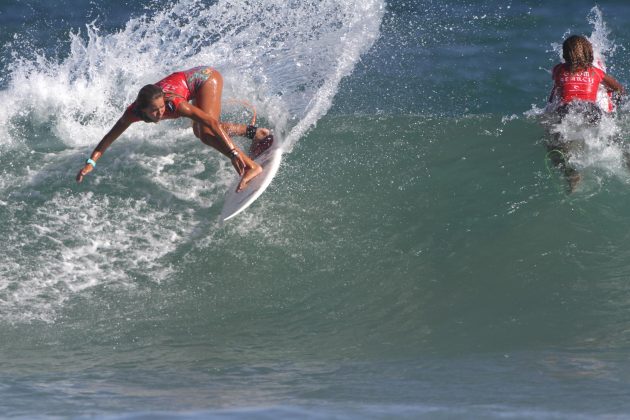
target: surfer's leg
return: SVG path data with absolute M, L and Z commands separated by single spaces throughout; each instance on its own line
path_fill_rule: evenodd
M 246 137 L 252 140 L 252 144 L 250 145 L 249 156 L 254 159 L 270 147 L 271 147 L 274 141 L 274 137 L 270 129 L 262 127 L 255 126 L 256 114 L 256 110 L 251 104 L 241 101 L 244 106 L 251 109 L 253 116 L 250 125 L 227 122 L 220 122 L 221 127 L 226 131 L 229 136 L 235 136 Z M 209 75 L 207 80 L 212 78 L 215 73 L 220 78 L 220 74 L 211 68 L 209 72 L 205 72 L 204 75 Z M 199 125 L 193 125 L 193 129 L 198 137 Z M 203 86 L 202 84 L 198 89 L 199 92 Z
M 227 131 L 229 135 L 235 135 L 245 137 L 252 139 L 249 152 L 249 156 L 254 159 L 271 147 L 274 141 L 274 137 L 270 130 L 262 127 L 258 127 L 251 125 L 237 124 L 226 122 L 221 124 L 222 128 Z
M 236 136 L 245 137 L 246 128 L 247 126 L 243 124 L 239 124 L 227 122 L 220 122 L 221 127 L 226 131 L 229 136 Z M 193 122 L 193 130 L 196 137 L 201 138 L 200 135 L 199 125 L 197 122 Z
M 564 176 L 568 184 L 568 193 L 574 192 L 581 180 L 581 174 L 569 163 L 569 157 L 572 151 L 579 147 L 577 143 L 566 139 L 559 133 L 554 133 L 551 138 L 547 143 L 547 156 L 554 166 L 560 170 Z M 557 110 L 559 124 L 572 111 L 577 111 L 582 112 L 586 123 L 593 124 L 597 124 L 601 116 L 597 111 L 599 110 L 591 107 L 588 103 L 584 104 L 580 103 L 573 103 L 560 106 Z
M 271 147 L 274 141 L 274 137 L 269 129 L 250 125 L 238 124 L 227 122 L 220 122 L 221 126 L 230 136 L 237 135 L 235 136 L 247 137 L 252 139 L 248 155 L 253 159 L 255 159 L 265 151 Z M 199 137 L 198 130 L 200 129 L 196 123 L 192 125 L 196 136 Z
M 574 192 L 581 180 L 581 176 L 579 172 L 573 168 L 569 166 L 568 165 L 565 169 L 565 176 L 567 180 L 569 188 L 569 193 L 570 193 Z
M 221 75 L 215 71 L 203 84 L 200 88 L 195 99 L 194 104 L 200 108 L 218 121 L 221 113 L 221 99 L 223 83 Z M 193 121 L 193 132 L 203 143 L 216 149 L 228 157 L 230 152 L 220 138 L 216 137 L 210 128 Z
M 252 138 L 248 132 L 248 127 L 252 127 L 245 124 L 241 124 L 226 122 L 220 122 L 223 129 L 227 131 L 229 135 L 234 135 L 242 137 L 247 137 Z M 253 139 L 255 141 L 259 141 L 270 135 L 271 131 L 267 128 L 259 127 L 255 127 L 256 130 Z
M 569 193 L 574 192 L 581 180 L 581 176 L 579 172 L 568 163 L 569 146 L 560 142 L 559 139 L 559 134 L 556 134 L 553 141 L 547 145 L 547 151 L 548 149 L 547 157 L 552 163 L 554 167 L 558 168 L 563 174 L 568 184 Z
M 195 102 L 198 107 L 218 120 L 219 120 L 221 112 L 221 99 L 223 83 L 221 75 L 215 71 L 202 86 L 197 94 Z M 217 138 L 208 127 L 194 123 L 193 128 L 194 133 L 202 142 L 218 150 L 225 155 L 229 156 L 229 150 L 227 150 L 221 139 Z M 243 190 L 249 181 L 262 172 L 262 168 L 244 153 L 241 152 L 242 159 L 245 164 L 245 171 L 239 184 L 237 190 Z

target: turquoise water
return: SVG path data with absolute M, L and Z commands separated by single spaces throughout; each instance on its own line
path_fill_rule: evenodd
M 587 33 L 596 43 L 612 74 L 627 85 L 627 20 L 630 10 L 623 2 L 571 2 L 469 2 L 246 2 L 158 1 L 132 5 L 111 1 L 92 6 L 68 0 L 55 9 L 43 2 L 0 1 L 2 56 L 0 131 L 0 236 L 0 416 L 6 418 L 192 419 L 211 418 L 506 418 L 623 418 L 629 410 L 630 375 L 628 210 L 630 175 L 622 160 L 628 122 L 626 105 L 594 131 L 576 133 L 571 127 L 553 127 L 583 138 L 585 146 L 571 159 L 584 178 L 577 190 L 568 195 L 564 179 L 545 161 L 547 131 L 540 118 L 550 87 L 549 70 L 559 58 L 558 47 L 566 33 Z M 223 226 L 219 221 L 223 199 L 235 176 L 227 161 L 195 139 L 185 121 L 134 126 L 105 153 L 96 170 L 79 186 L 73 180 L 83 161 L 141 86 L 173 70 L 207 62 L 221 69 L 226 81 L 225 97 L 248 99 L 256 105 L 263 123 L 274 126 L 289 150 L 271 187 L 244 213 Z M 225 119 L 247 119 L 242 109 L 225 101 Z

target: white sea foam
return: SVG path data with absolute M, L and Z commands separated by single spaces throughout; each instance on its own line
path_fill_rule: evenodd
M 195 224 L 190 212 L 182 212 L 175 217 L 166 209 L 155 208 L 143 200 L 123 199 L 92 193 L 78 195 L 67 192 L 59 192 L 54 194 L 31 212 L 27 210 L 28 204 L 24 202 L 12 204 L 13 210 L 23 214 L 5 233 L 6 241 L 3 247 L 13 247 L 9 250 L 5 249 L 5 262 L 0 270 L 0 314 L 7 320 L 37 319 L 47 321 L 53 321 L 61 304 L 74 294 L 97 285 L 114 284 L 121 287 L 133 287 L 134 279 L 145 275 L 152 281 L 161 281 L 167 278 L 171 272 L 171 267 L 162 263 L 162 258 L 177 247 L 186 237 Z

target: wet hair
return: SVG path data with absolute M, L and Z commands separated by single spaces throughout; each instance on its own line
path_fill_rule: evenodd
M 591 44 L 585 36 L 572 35 L 563 42 L 563 57 L 568 66 L 571 73 L 574 73 L 581 70 L 586 70 L 593 64 L 593 49 Z
M 144 114 L 143 109 L 147 108 L 154 100 L 160 98 L 164 96 L 164 93 L 160 87 L 153 84 L 149 84 L 142 87 L 139 92 L 137 98 L 135 102 L 135 112 L 140 118 L 146 122 L 154 122 Z

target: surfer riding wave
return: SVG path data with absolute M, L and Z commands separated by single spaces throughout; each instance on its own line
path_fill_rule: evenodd
M 131 124 L 140 121 L 157 123 L 162 120 L 184 117 L 193 120 L 193 132 L 203 143 L 214 148 L 230 159 L 233 166 L 241 177 L 236 191 L 244 190 L 250 181 L 262 172 L 262 167 L 235 145 L 229 136 L 233 135 L 249 137 L 253 142 L 250 152 L 256 156 L 273 143 L 273 136 L 269 129 L 256 127 L 251 125 L 220 122 L 223 81 L 221 74 L 214 68 L 206 66 L 202 66 L 174 73 L 154 84 L 146 85 L 140 89 L 136 100 L 126 109 L 121 117 L 99 143 L 76 176 L 77 182 L 82 182 L 83 178 L 94 169 L 98 160 L 112 143 L 125 132 Z

